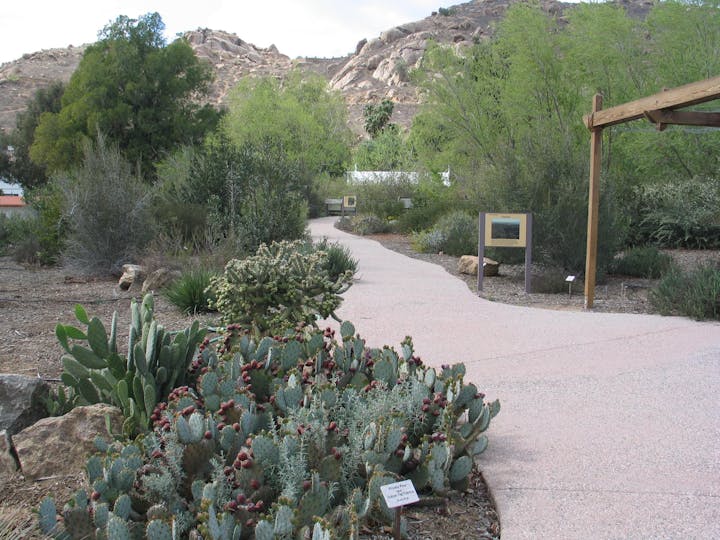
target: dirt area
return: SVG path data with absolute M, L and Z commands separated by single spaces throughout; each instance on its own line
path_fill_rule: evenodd
M 116 279 L 84 278 L 62 268 L 26 268 L 5 257 L 0 259 L 0 372 L 37 376 L 52 380 L 57 379 L 62 372 L 61 357 L 62 351 L 56 339 L 54 330 L 57 323 L 75 324 L 74 308 L 77 303 L 82 304 L 90 316 L 96 316 L 108 327 L 114 311 L 118 313 L 118 344 L 126 343 L 131 298 L 140 298 L 139 290 L 119 291 Z M 462 539 L 475 540 L 499 538 L 500 526 L 495 509 L 481 475 L 475 472 L 469 490 L 452 498 L 441 506 L 408 507 L 405 512 L 412 540 Z M 33 482 L 24 480 L 21 475 L 0 480 L 0 538 L 4 523 L 13 520 L 17 531 L 25 524 L 34 524 L 33 511 L 45 495 L 51 495 L 62 505 L 84 484 L 82 472 L 75 475 L 52 477 Z M 155 296 L 156 316 L 161 324 L 172 330 L 186 328 L 192 319 L 184 316 L 161 296 Z M 364 538 L 389 539 L 388 531 L 367 530 Z M 21 535 L 8 538 L 41 538 L 38 532 L 25 531 Z M 200 322 L 210 325 L 217 321 L 208 318 Z

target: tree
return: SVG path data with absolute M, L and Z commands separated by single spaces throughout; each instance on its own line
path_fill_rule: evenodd
M 93 138 L 98 130 L 106 134 L 107 138 L 119 148 L 132 163 L 139 163 L 145 176 L 154 177 L 154 164 L 169 150 L 178 145 L 200 141 L 208 130 L 216 124 L 219 115 L 211 107 L 198 105 L 197 97 L 207 92 L 211 74 L 210 68 L 198 60 L 189 44 L 180 38 L 167 46 L 162 35 L 164 25 L 158 13 L 151 13 L 134 20 L 122 15 L 100 32 L 100 40 L 86 50 L 62 97 L 62 107 L 59 112 L 49 112 L 41 115 L 30 154 L 33 161 L 53 171 L 68 170 L 81 161 L 84 141 Z
M 311 179 L 323 173 L 338 177 L 345 172 L 350 156 L 351 132 L 347 126 L 345 105 L 340 94 L 328 90 L 326 81 L 318 75 L 293 71 L 282 82 L 272 78 L 245 78 L 230 94 L 228 114 L 223 123 L 225 133 L 238 146 L 248 143 L 264 145 L 268 141 L 273 141 L 297 167 L 309 184 Z
M 44 185 L 47 181 L 47 175 L 44 167 L 33 162 L 30 158 L 30 148 L 33 142 L 35 131 L 43 113 L 58 113 L 61 108 L 61 99 L 64 89 L 64 84 L 58 81 L 45 88 L 38 89 L 29 101 L 25 111 L 18 113 L 14 130 L 2 140 L 2 147 L 13 146 L 12 155 L 2 153 L 3 159 L 0 159 L 0 175 L 20 184 L 27 190 Z
M 363 112 L 365 121 L 364 125 L 365 129 L 372 138 L 375 138 L 389 126 L 394 126 L 394 124 L 390 124 L 390 119 L 393 113 L 394 105 L 392 101 L 386 99 L 378 104 L 369 104 L 365 106 Z

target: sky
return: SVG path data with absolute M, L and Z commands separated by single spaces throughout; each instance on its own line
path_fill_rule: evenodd
M 0 63 L 18 59 L 24 54 L 50 48 L 62 48 L 96 42 L 98 31 L 122 14 L 132 18 L 155 11 L 160 13 L 166 27 L 166 36 L 170 42 L 178 33 L 199 28 L 206 28 L 234 33 L 243 40 L 264 48 L 274 44 L 280 52 L 293 58 L 302 56 L 333 57 L 352 53 L 360 39 L 377 37 L 384 30 L 428 16 L 440 6 L 452 5 L 433 0 L 196 0 L 121 0 L 3 0 L 0 4 Z

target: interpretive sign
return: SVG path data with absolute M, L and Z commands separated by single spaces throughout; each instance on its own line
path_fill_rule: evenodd
M 478 260 L 483 262 L 484 258 L 485 247 L 512 247 L 525 248 L 525 292 L 530 294 L 531 286 L 532 227 L 532 214 L 528 213 L 491 213 L 479 212 Z M 484 272 L 481 266 L 478 271 L 478 280 L 477 285 L 478 293 L 483 290 Z
M 381 486 L 381 491 L 388 508 L 395 508 L 418 502 L 419 498 L 411 480 L 407 480 Z
M 526 247 L 527 241 L 527 218 L 528 214 L 511 214 L 485 213 L 485 245 L 489 247 Z

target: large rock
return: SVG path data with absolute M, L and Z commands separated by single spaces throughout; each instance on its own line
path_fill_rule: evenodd
M 86 457 L 96 451 L 94 440 L 99 435 L 107 440 L 111 437 L 106 431 L 105 416 L 109 416 L 113 433 L 120 433 L 124 416 L 118 408 L 105 404 L 97 404 L 92 406 L 76 407 L 64 416 L 45 418 L 12 437 L 23 474 L 30 479 L 60 475 L 70 475 L 82 470 L 86 462 Z
M 143 267 L 135 264 L 126 264 L 122 266 L 123 273 L 119 279 L 118 286 L 121 290 L 126 291 L 135 283 L 139 283 L 144 279 L 145 275 Z
M 6 430 L 11 436 L 40 419 L 47 416 L 44 400 L 49 394 L 49 387 L 42 379 L 14 374 L 0 374 L 0 430 Z
M 146 293 L 158 290 L 166 286 L 171 282 L 177 279 L 181 276 L 180 272 L 175 270 L 171 270 L 167 268 L 160 268 L 149 274 L 143 283 L 141 293 L 144 297 Z
M 474 275 L 478 275 L 478 264 L 479 258 L 475 256 L 466 255 L 461 257 L 458 263 L 458 271 L 463 274 Z M 483 267 L 485 277 L 493 276 L 497 276 L 499 272 L 499 263 L 489 258 L 485 257 Z

